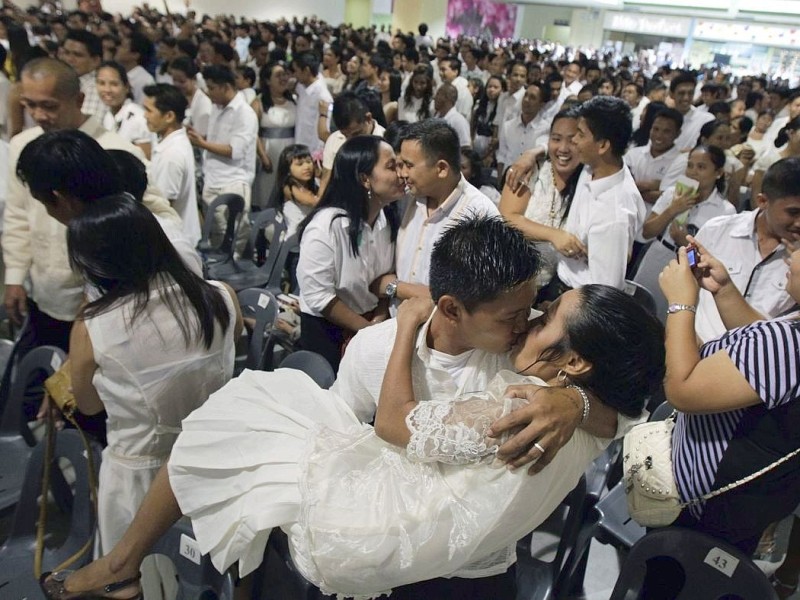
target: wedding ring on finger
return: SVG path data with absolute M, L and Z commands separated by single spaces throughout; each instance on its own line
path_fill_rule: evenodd
M 539 450 L 541 454 L 544 454 L 545 453 L 545 449 L 542 445 L 537 442 L 534 442 L 533 446 L 538 450 Z

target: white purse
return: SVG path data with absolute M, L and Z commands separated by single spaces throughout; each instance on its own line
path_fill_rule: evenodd
M 666 420 L 645 423 L 634 427 L 623 439 L 623 476 L 629 513 L 636 522 L 645 527 L 661 527 L 669 525 L 675 521 L 683 508 L 705 501 L 746 483 L 758 477 L 800 453 L 799 448 L 753 474 L 685 503 L 681 502 L 674 476 L 672 457 L 672 434 L 675 423 L 675 411 Z

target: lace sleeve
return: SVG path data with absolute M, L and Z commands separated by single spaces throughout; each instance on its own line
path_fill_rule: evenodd
M 440 462 L 450 464 L 466 464 L 478 462 L 488 457 L 494 456 L 499 441 L 487 438 L 486 432 L 494 421 L 525 403 L 525 400 L 505 398 L 498 400 L 486 393 L 446 402 L 432 401 L 421 402 L 405 417 L 411 436 L 407 448 L 407 455 L 410 460 L 417 462 Z

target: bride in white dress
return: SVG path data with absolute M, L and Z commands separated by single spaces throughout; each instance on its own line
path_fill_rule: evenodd
M 247 372 L 225 386 L 187 419 L 169 462 L 169 478 L 163 469 L 124 540 L 108 556 L 79 571 L 66 582 L 66 574 L 55 574 L 43 584 L 50 598 L 64 598 L 114 580 L 135 587 L 138 565 L 150 546 L 183 513 L 191 517 L 198 544 L 221 572 L 238 560 L 241 576 L 260 564 L 271 528 L 281 527 L 288 535 L 292 557 L 301 573 L 324 592 L 364 598 L 376 597 L 399 585 L 446 575 L 508 546 L 541 523 L 576 484 L 583 471 L 608 443 L 579 429 L 548 466 L 535 476 L 493 464 L 498 442 L 486 436 L 492 423 L 526 401 L 505 396 L 508 383 L 545 383 L 534 375 L 559 373 L 628 414 L 638 409 L 664 373 L 662 326 L 626 294 L 602 285 L 570 291 L 552 304 L 512 353 L 514 364 L 526 377 L 503 371 L 487 390 L 448 402 L 415 401 L 410 369 L 417 330 L 431 310 L 423 300 L 403 304 L 399 313 L 397 335 L 380 396 L 375 428 L 360 423 L 342 398 L 317 387 L 307 376 L 297 371 Z

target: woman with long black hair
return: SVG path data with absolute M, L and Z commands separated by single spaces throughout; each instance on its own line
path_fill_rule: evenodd
M 394 269 L 394 249 L 399 220 L 390 205 L 403 195 L 403 187 L 396 170 L 396 156 L 390 145 L 376 136 L 357 136 L 345 142 L 337 154 L 330 181 L 318 205 L 299 227 L 300 253 L 297 274 L 300 291 L 301 329 L 301 344 L 303 348 L 320 353 L 338 370 L 343 345 L 356 331 L 388 317 L 388 305 L 369 290 L 371 282 Z
M 70 266 L 85 278 L 90 301 L 82 307 L 70 334 L 70 353 L 72 384 L 80 411 L 86 415 L 106 411 L 108 445 L 103 454 L 98 493 L 98 550 L 101 555 L 114 546 L 130 523 L 160 466 L 165 462 L 181 429 L 181 421 L 233 376 L 234 339 L 241 330 L 241 319 L 234 293 L 219 283 L 207 282 L 188 269 L 150 211 L 125 193 L 86 204 L 84 210 L 69 222 L 67 237 Z

